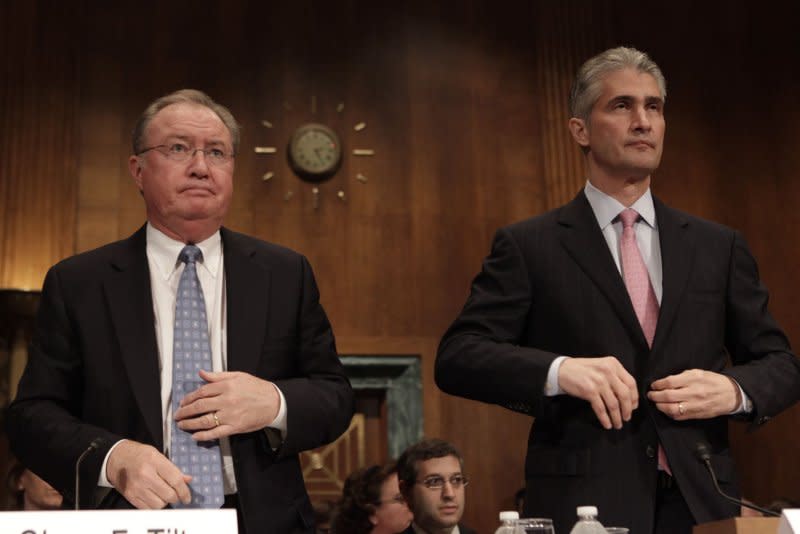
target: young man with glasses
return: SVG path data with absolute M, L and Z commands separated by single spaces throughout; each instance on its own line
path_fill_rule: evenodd
M 438 439 L 430 439 L 413 445 L 404 451 L 398 460 L 397 467 L 401 492 L 414 516 L 413 524 L 402 534 L 474 534 L 473 530 L 459 524 L 464 511 L 465 499 L 465 487 L 469 481 L 463 470 L 463 459 L 455 447 L 449 443 Z

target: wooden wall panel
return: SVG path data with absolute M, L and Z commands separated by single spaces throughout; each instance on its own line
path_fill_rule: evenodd
M 0 38 L 3 69 L 0 79 L 0 101 L 2 108 L 0 119 L 0 261 L 0 287 L 39 289 L 46 270 L 54 260 L 71 254 L 73 250 L 76 188 L 75 169 L 77 157 L 75 103 L 78 97 L 77 74 L 79 58 L 68 29 L 59 24 L 59 18 L 68 8 L 54 6 L 52 12 L 44 17 L 36 3 L 14 2 L 0 6 Z
M 430 2 L 395 4 L 352 0 L 336 2 L 121 2 L 113 5 L 87 0 L 67 7 L 43 0 L 0 3 L 0 226 L 0 285 L 38 287 L 48 265 L 63 257 L 130 234 L 145 218 L 141 201 L 127 173 L 130 129 L 147 102 L 180 87 L 198 87 L 229 106 L 243 127 L 229 226 L 293 248 L 310 257 L 343 354 L 420 354 L 422 361 L 426 434 L 453 440 L 463 451 L 474 482 L 468 490 L 467 522 L 484 532 L 494 528 L 497 510 L 511 505 L 514 492 L 523 484 L 522 470 L 529 420 L 506 410 L 444 395 L 434 385 L 432 372 L 438 338 L 459 311 L 497 227 L 551 209 L 572 197 L 583 185 L 582 157 L 566 131 L 568 89 L 575 70 L 586 57 L 610 45 L 632 44 L 650 52 L 668 77 L 667 142 L 663 164 L 654 179 L 654 192 L 672 205 L 741 229 L 752 246 L 773 296 L 771 309 L 793 339 L 800 337 L 799 290 L 796 281 L 800 160 L 798 38 L 790 22 L 797 19 L 796 7 L 766 9 L 741 2 L 673 3 L 634 10 L 625 2 L 495 2 L 471 0 L 458 5 Z M 800 415 L 796 408 L 753 435 L 736 428 L 733 433 L 746 495 L 764 503 L 779 495 L 800 498 L 795 483 L 800 466 L 783 444 L 792 440 Z M 373 148 L 374 158 L 346 157 L 337 177 L 320 186 L 319 209 L 313 210 L 311 187 L 291 176 L 283 151 L 293 128 L 312 119 L 335 126 L 346 149 Z M 255 155 L 255 145 L 278 147 L 278 156 Z M 260 177 L 270 169 L 276 175 L 266 183 Z M 354 179 L 359 172 L 369 177 L 366 185 Z M 358 133 L 352 127 L 363 120 L 368 126 Z
M 82 52 L 79 111 L 80 127 L 78 131 L 80 152 L 78 171 L 78 199 L 76 233 L 76 250 L 81 251 L 89 250 L 115 240 L 126 233 L 120 226 L 120 207 L 132 204 L 139 207 L 137 219 L 141 220 L 142 214 L 139 202 L 123 202 L 131 191 L 126 162 L 130 150 L 129 132 L 132 126 L 123 122 L 124 118 L 119 112 L 122 105 L 123 80 L 129 75 L 122 71 L 125 67 L 118 56 L 119 52 L 118 41 L 123 26 L 121 17 L 103 17 L 104 23 L 95 25 L 84 19 L 72 21 L 81 29 L 78 33 Z

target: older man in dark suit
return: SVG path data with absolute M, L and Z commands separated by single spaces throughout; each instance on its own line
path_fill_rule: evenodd
M 147 224 L 129 238 L 60 262 L 47 273 L 29 360 L 7 422 L 14 453 L 74 503 L 74 463 L 85 450 L 94 448 L 81 465 L 82 507 L 158 509 L 169 506 L 236 507 L 242 532 L 313 532 L 313 512 L 303 482 L 297 453 L 332 441 L 347 428 L 353 409 L 352 391 L 336 353 L 331 327 L 321 306 L 313 274 L 305 258 L 294 252 L 220 227 L 232 196 L 234 159 L 239 139 L 238 126 L 228 110 L 197 90 L 182 90 L 156 100 L 145 110 L 134 131 L 129 170 L 146 203 Z
M 755 263 L 740 233 L 669 208 L 651 195 L 650 180 L 662 157 L 666 84 L 658 66 L 642 51 L 617 47 L 588 60 L 580 69 L 571 96 L 570 132 L 585 154 L 587 185 L 573 201 L 555 210 L 499 230 L 465 307 L 441 341 L 435 369 L 436 383 L 446 392 L 509 407 L 536 416 L 529 440 L 525 471 L 527 480 L 526 513 L 555 519 L 556 532 L 565 532 L 575 520 L 576 505 L 596 504 L 605 523 L 629 527 L 632 532 L 689 532 L 695 523 L 735 516 L 739 508 L 719 496 L 694 453 L 699 442 L 709 443 L 712 462 L 724 491 L 738 493 L 728 439 L 729 418 L 749 419 L 755 427 L 795 402 L 800 394 L 800 366 L 785 336 L 767 310 L 768 293 L 760 281 Z

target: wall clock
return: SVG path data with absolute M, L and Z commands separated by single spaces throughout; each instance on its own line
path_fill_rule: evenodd
M 338 136 L 333 129 L 325 125 L 317 123 L 307 123 L 297 128 L 290 139 L 287 149 L 287 158 L 290 168 L 301 180 L 312 183 L 318 183 L 323 182 L 332 177 L 340 167 L 342 159 L 342 147 Z
M 310 110 L 306 111 L 296 108 L 286 101 L 283 105 L 280 121 L 261 120 L 261 125 L 284 139 L 286 144 L 286 161 L 288 165 L 289 177 L 283 179 L 281 169 L 267 170 L 260 178 L 265 183 L 273 183 L 277 179 L 282 182 L 289 180 L 282 198 L 288 202 L 294 197 L 297 180 L 311 187 L 312 207 L 317 210 L 325 188 L 336 187 L 335 197 L 343 204 L 347 198 L 346 187 L 349 177 L 334 178 L 340 170 L 347 158 L 354 157 L 348 161 L 348 168 L 352 171 L 356 160 L 376 155 L 372 148 L 361 148 L 343 149 L 341 133 L 345 127 L 344 103 L 340 102 L 335 108 L 335 112 L 325 113 L 317 108 L 316 97 L 312 96 Z M 275 156 L 279 155 L 279 148 L 273 144 L 272 146 L 254 146 L 254 152 L 260 155 Z M 346 138 L 352 140 L 360 138 L 367 127 L 363 120 L 352 126 L 353 131 Z M 363 185 L 369 180 L 363 169 L 358 169 L 351 178 Z

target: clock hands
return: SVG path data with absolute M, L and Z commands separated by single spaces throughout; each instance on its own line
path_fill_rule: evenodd
M 321 154 L 320 153 L 320 149 L 319 147 L 315 147 L 314 149 L 314 153 L 315 153 L 320 163 L 324 165 L 326 163 L 325 162 Z

